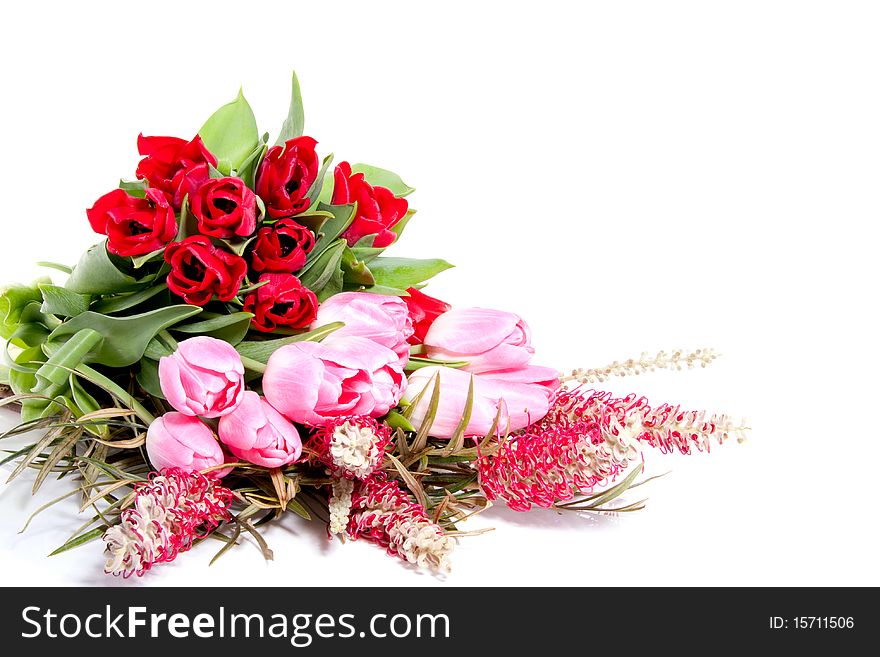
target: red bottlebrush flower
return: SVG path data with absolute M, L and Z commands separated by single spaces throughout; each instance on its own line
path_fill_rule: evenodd
M 207 237 L 198 235 L 189 237 L 180 242 L 174 242 L 168 245 L 165 252 L 165 260 L 172 266 L 167 278 L 167 284 L 170 291 L 184 299 L 188 304 L 202 306 L 208 303 L 215 294 L 222 301 L 229 301 L 236 295 L 247 272 L 247 264 L 243 258 L 214 246 Z
M 226 178 L 210 179 L 203 183 L 191 197 L 190 202 L 191 210 L 198 222 L 199 230 L 202 234 L 218 238 L 248 237 L 255 232 L 257 221 L 257 208 L 256 195 L 244 183 L 240 178 L 228 177 Z
M 422 506 L 414 502 L 394 482 L 384 481 L 377 476 L 355 485 L 351 498 L 351 511 L 348 529 L 349 536 L 353 539 L 363 538 L 384 547 L 390 554 L 422 567 L 427 566 L 437 570 L 449 571 L 449 557 L 455 545 L 454 538 L 444 534 L 441 528 L 430 520 Z
M 423 293 L 415 288 L 407 288 L 408 297 L 402 297 L 407 306 L 414 329 L 414 333 L 409 339 L 409 343 L 414 345 L 422 344 L 425 336 L 436 318 L 451 309 L 450 305 L 440 300 Z
M 318 175 L 319 169 L 319 160 L 315 150 L 317 141 L 310 137 L 302 136 L 287 141 L 284 146 L 274 146 L 268 150 L 258 169 L 256 180 L 256 192 L 265 202 L 268 215 L 273 218 L 289 217 L 304 212 L 310 205 L 308 194 Z
M 106 563 L 104 572 L 128 578 L 132 575 L 141 576 L 155 564 L 173 561 L 177 555 L 190 549 L 194 539 L 206 536 L 222 522 L 230 519 L 229 507 L 234 493 L 218 484 L 216 479 L 197 472 L 186 473 L 176 467 L 149 474 L 149 481 L 134 484 L 134 503 L 122 512 L 120 523 L 109 528 L 104 534 Z
M 391 429 L 368 416 L 354 416 L 337 418 L 321 428 L 313 435 L 311 446 L 316 453 L 318 460 L 326 466 L 333 477 L 364 480 L 381 466 L 387 447 L 391 440 Z
M 282 219 L 269 226 L 264 226 L 258 232 L 252 246 L 250 256 L 252 269 L 259 273 L 294 273 L 302 268 L 305 264 L 307 254 L 311 251 L 315 244 L 314 234 L 307 228 L 299 224 L 294 219 Z
M 374 187 L 366 182 L 363 173 L 353 174 L 349 162 L 342 162 L 335 168 L 332 204 L 357 203 L 355 219 L 343 235 L 351 247 L 365 236 L 375 235 L 372 246 L 379 248 L 388 247 L 397 237 L 390 229 L 404 217 L 408 208 L 407 199 L 395 197 L 389 189 L 378 186 Z
M 173 240 L 178 232 L 177 223 L 174 212 L 165 193 L 157 189 L 147 189 L 145 198 L 136 198 L 117 188 L 97 200 L 92 208 L 87 210 L 87 216 L 93 230 L 108 237 L 108 251 L 124 257 L 144 255 L 160 249 Z
M 243 311 L 255 314 L 252 323 L 259 331 L 270 332 L 281 326 L 297 329 L 307 328 L 317 315 L 318 301 L 314 293 L 303 285 L 297 277 L 290 274 L 263 274 L 258 282 L 269 281 L 246 296 Z
M 217 166 L 217 159 L 207 149 L 199 136 L 188 142 L 182 139 L 171 137 L 146 137 L 138 135 L 138 150 L 140 155 L 145 156 L 138 165 L 136 173 L 138 178 L 146 179 L 151 187 L 162 190 L 170 195 L 175 208 L 179 208 L 186 194 L 193 194 L 201 184 L 209 179 L 208 165 Z

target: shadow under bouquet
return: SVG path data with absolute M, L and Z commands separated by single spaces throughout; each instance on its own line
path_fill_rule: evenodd
M 288 512 L 326 525 L 329 537 L 370 540 L 411 564 L 445 571 L 463 520 L 498 501 L 519 512 L 539 507 L 586 512 L 627 512 L 643 508 L 644 500 L 620 503 L 620 495 L 639 484 L 644 448 L 690 453 L 746 431 L 728 418 L 666 404 L 655 406 L 635 395 L 619 398 L 587 387 L 608 377 L 662 368 L 705 366 L 716 357 L 711 350 L 663 353 L 566 374 L 533 363 L 530 329 L 520 316 L 499 310 L 454 307 L 421 291 L 428 280 L 451 266 L 445 260 L 386 257 L 383 250 L 397 242 L 414 213 L 407 198 L 413 190 L 390 170 L 318 156 L 316 140 L 305 135 L 300 90 L 294 74 L 289 114 L 272 146 L 242 94 L 212 115 L 192 140 L 139 136 L 137 176 L 99 198 L 86 213 L 91 229 L 107 238 L 87 251 L 73 267 L 41 262 L 68 275 L 63 286 L 45 280 L 5 288 L 0 296 L 0 329 L 6 341 L 2 405 L 20 410 L 20 424 L 2 436 L 36 435 L 31 445 L 6 452 L 4 463 L 17 462 L 11 478 L 35 470 L 34 493 L 50 475 L 71 479 L 71 491 L 52 503 L 78 495 L 85 521 L 56 554 L 103 538 L 106 573 L 138 576 L 208 538 L 220 540 L 218 557 L 249 533 L 269 559 L 273 556 L 259 528 Z

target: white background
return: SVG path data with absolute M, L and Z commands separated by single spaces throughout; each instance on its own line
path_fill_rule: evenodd
M 21 3 L 5 8 L 0 40 L 3 86 L 0 108 L 2 248 L 0 281 L 28 281 L 38 275 L 34 260 L 72 262 L 94 241 L 83 210 L 135 169 L 137 133 L 191 137 L 211 111 L 234 97 L 241 83 L 263 129 L 275 135 L 287 109 L 290 69 L 298 70 L 306 103 L 306 133 L 318 139 L 320 152 L 391 168 L 418 190 L 409 200 L 419 211 L 396 255 L 445 257 L 459 266 L 437 278 L 427 291 L 460 305 L 481 305 L 518 311 L 532 325 L 540 363 L 560 367 L 593 366 L 659 349 L 712 346 L 724 355 L 707 370 L 650 375 L 608 383 L 615 392 L 638 391 L 652 399 L 747 416 L 754 430 L 749 442 L 686 458 L 647 452 L 648 473 L 673 472 L 648 487 L 649 507 L 639 514 L 599 520 L 544 511 L 521 515 L 495 507 L 465 528 L 497 527 L 497 532 L 461 541 L 449 578 L 414 572 L 367 543 L 328 544 L 323 528 L 290 518 L 265 532 L 276 559 L 267 565 L 253 546 L 244 544 L 208 569 L 213 542 L 151 572 L 137 584 L 419 585 L 512 584 L 878 585 L 877 544 L 876 267 L 880 156 L 880 17 L 873 2 L 416 3 L 410 2 L 160 2 L 140 3 Z M 120 584 L 103 574 L 99 542 L 51 560 L 44 557 L 82 521 L 72 500 L 38 517 L 24 535 L 15 534 L 29 513 L 67 485 L 49 486 L 34 500 L 26 477 L 0 491 L 0 555 L 4 584 Z

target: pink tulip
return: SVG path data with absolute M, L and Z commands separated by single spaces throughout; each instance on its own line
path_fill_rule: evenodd
M 147 430 L 146 449 L 150 462 L 156 470 L 173 467 L 179 468 L 187 472 L 197 471 L 223 464 L 225 460 L 223 452 L 211 429 L 197 418 L 177 412 L 169 412 L 153 421 Z M 213 470 L 214 475 L 221 477 L 227 473 L 229 469 Z
M 408 362 L 409 354 L 408 339 L 413 335 L 413 326 L 406 303 L 398 297 L 359 292 L 344 292 L 330 297 L 319 306 L 316 319 L 312 325 L 313 329 L 335 322 L 342 322 L 346 325 L 329 335 L 325 343 L 344 337 L 356 336 L 366 338 L 392 350 L 401 358 L 402 366 Z
M 302 453 L 302 443 L 297 429 L 264 399 L 254 392 L 246 391 L 238 407 L 231 413 L 220 418 L 218 434 L 220 439 L 230 450 L 238 458 L 260 466 L 275 468 L 294 462 Z
M 549 401 L 558 386 L 558 372 L 549 368 L 533 366 L 516 373 L 505 373 L 502 378 L 494 378 L 487 374 L 475 374 L 458 369 L 443 367 L 427 367 L 417 370 L 410 375 L 404 397 L 405 401 L 412 402 L 423 389 L 427 388 L 414 409 L 410 419 L 416 427 L 420 427 L 427 414 L 433 390 L 433 382 L 435 375 L 439 377 L 440 392 L 438 409 L 429 433 L 432 437 L 448 439 L 453 436 L 464 414 L 472 376 L 474 393 L 470 420 L 465 430 L 466 436 L 486 436 L 491 429 L 500 408 L 501 412 L 498 428 L 500 432 L 519 430 L 543 418 L 549 410 Z
M 160 387 L 166 399 L 176 410 L 185 415 L 213 418 L 232 412 L 240 403 L 245 389 L 244 370 L 240 357 L 231 345 L 221 340 L 205 336 L 199 336 L 180 342 L 176 351 L 170 356 L 162 357 L 159 364 Z
M 478 308 L 455 308 L 437 317 L 424 338 L 425 350 L 428 358 L 451 361 L 467 361 L 466 371 L 479 373 L 520 368 L 528 363 L 534 352 L 531 343 L 531 335 L 528 325 L 516 314 L 494 310 Z
M 398 403 L 405 384 L 405 380 L 399 358 L 394 351 L 365 338 L 352 336 L 325 342 L 299 342 L 281 347 L 270 357 L 262 383 L 264 393 L 269 403 L 290 420 L 312 426 L 323 426 L 335 417 L 351 415 L 383 416 Z

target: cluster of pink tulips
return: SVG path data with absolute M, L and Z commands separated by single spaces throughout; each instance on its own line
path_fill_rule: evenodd
M 437 438 L 450 438 L 461 421 L 471 386 L 473 390 L 472 411 L 465 435 L 486 435 L 501 410 L 500 425 L 517 431 L 545 416 L 552 396 L 559 386 L 558 371 L 530 364 L 533 353 L 528 325 L 516 314 L 478 308 L 449 310 L 436 318 L 423 337 L 424 356 L 437 361 L 456 362 L 457 367 L 433 365 L 405 374 L 414 330 L 410 307 L 401 298 L 357 292 L 336 294 L 320 306 L 313 328 L 337 322 L 344 324 L 321 342 L 297 342 L 278 348 L 270 358 L 261 382 L 262 395 L 246 388 L 245 373 L 240 356 L 230 344 L 204 335 L 183 341 L 172 355 L 162 358 L 159 369 L 160 384 L 167 402 L 175 409 L 156 420 L 149 428 L 147 443 L 149 458 L 156 468 L 177 467 L 188 471 L 214 468 L 221 477 L 228 469 L 218 467 L 235 458 L 272 469 L 295 462 L 302 453 L 302 432 L 325 425 L 340 417 L 366 416 L 380 419 L 400 404 L 417 403 L 410 416 L 417 428 L 427 413 L 430 394 L 419 394 L 435 380 L 440 387 L 439 405 L 430 433 Z

